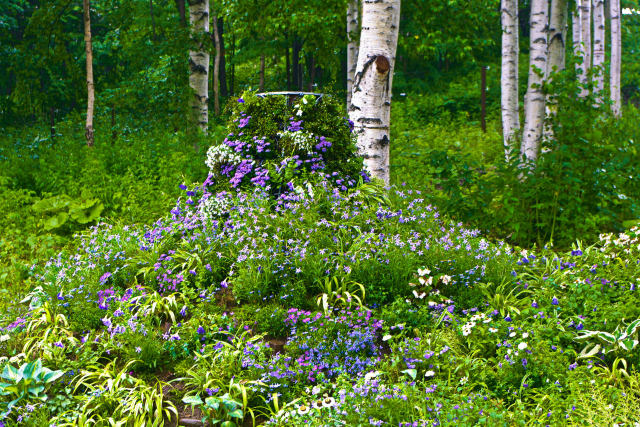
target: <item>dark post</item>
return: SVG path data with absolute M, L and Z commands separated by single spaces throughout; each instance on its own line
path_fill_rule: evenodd
M 483 132 L 486 132 L 486 73 L 487 67 L 482 65 L 481 70 L 481 127 Z

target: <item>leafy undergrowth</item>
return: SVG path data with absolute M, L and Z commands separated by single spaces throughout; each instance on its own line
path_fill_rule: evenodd
M 177 419 L 195 417 L 217 425 L 452 425 L 597 424 L 632 423 L 640 411 L 638 334 L 640 311 L 638 292 L 639 229 L 618 236 L 604 235 L 598 244 L 561 255 L 546 249 L 526 252 L 493 242 L 440 216 L 417 192 L 408 189 L 384 191 L 372 183 L 341 193 L 324 181 L 296 199 L 275 201 L 262 191 L 234 194 L 225 216 L 210 218 L 192 201 L 202 190 L 192 187 L 168 216 L 148 226 L 100 225 L 77 237 L 74 248 L 31 270 L 37 285 L 23 302 L 20 318 L 4 319 L 0 342 L 2 371 L 0 412 L 5 425 L 110 425 L 175 425 Z

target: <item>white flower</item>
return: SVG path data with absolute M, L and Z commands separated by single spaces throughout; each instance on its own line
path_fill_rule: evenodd
M 459 382 L 461 385 L 465 385 L 468 381 L 468 376 L 466 376 L 462 377 L 459 381 Z
M 303 415 L 308 413 L 310 408 L 309 407 L 305 405 L 301 405 L 300 407 L 299 405 L 297 412 L 299 413 L 297 414 Z
M 323 400 L 321 399 L 317 400 L 315 400 L 312 405 L 313 408 L 316 409 L 322 409 L 323 407 Z
M 392 336 L 388 334 L 386 335 L 382 338 L 383 341 L 387 341 L 392 338 Z
M 525 333 L 522 334 L 522 338 L 524 339 L 528 338 L 529 334 L 525 332 Z
M 435 374 L 435 372 L 431 370 L 430 370 L 426 372 L 425 373 L 425 377 L 433 377 Z
M 515 332 L 511 332 L 509 335 L 509 337 L 515 337 L 516 335 L 516 333 Z
M 374 378 L 378 376 L 381 373 L 378 371 L 371 371 L 366 374 L 364 378 L 366 380 L 364 381 L 369 381 Z
M 328 397 L 328 396 L 323 399 L 322 403 L 324 407 L 330 407 L 335 406 L 336 402 L 334 398 L 332 397 Z
M 443 284 L 447 284 L 451 282 L 451 276 L 445 275 L 441 278 Z
M 430 274 L 430 270 L 426 268 L 424 269 L 418 269 L 418 274 L 421 276 L 425 276 L 429 274 Z
M 518 344 L 518 348 L 519 350 L 523 350 L 527 348 L 528 346 L 526 342 L 522 342 Z
M 498 332 L 498 329 L 491 327 L 489 328 L 489 332 L 496 333 L 494 332 Z
M 312 394 L 315 395 L 320 393 L 321 392 L 321 388 L 318 386 L 314 386 L 312 389 Z
M 416 298 L 421 299 L 423 299 L 426 295 L 426 293 L 425 292 L 419 293 L 415 290 L 413 290 L 413 294 Z

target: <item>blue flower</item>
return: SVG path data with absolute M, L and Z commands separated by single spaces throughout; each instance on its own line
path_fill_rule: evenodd
M 559 302 L 556 296 L 554 296 L 552 300 L 552 305 L 559 305 Z

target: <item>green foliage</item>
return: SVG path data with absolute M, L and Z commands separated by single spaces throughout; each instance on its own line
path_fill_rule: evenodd
M 63 371 L 54 371 L 42 366 L 42 361 L 39 359 L 24 364 L 18 368 L 14 368 L 11 364 L 6 364 L 0 376 L 3 380 L 0 384 L 0 396 L 4 396 L 4 404 L 1 406 L 4 412 L 0 414 L 0 419 L 5 419 L 11 411 L 13 407 L 23 400 L 31 400 L 35 399 L 43 401 L 47 400 L 46 388 L 54 381 L 63 375 Z

